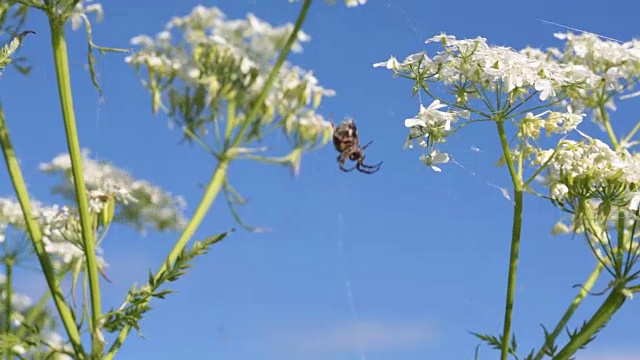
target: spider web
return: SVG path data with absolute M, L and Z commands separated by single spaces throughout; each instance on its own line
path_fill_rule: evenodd
M 356 326 L 356 334 L 358 354 L 360 360 L 367 360 L 367 357 L 364 348 L 361 334 L 358 326 L 360 322 L 357 313 L 350 277 L 348 272 L 347 259 L 344 252 L 344 241 L 343 237 L 344 229 L 344 223 L 343 214 L 341 211 L 338 215 L 338 225 L 337 248 L 337 254 L 342 272 L 344 285 L 345 296 L 351 319 Z M 341 193 L 346 194 L 346 190 L 342 189 Z

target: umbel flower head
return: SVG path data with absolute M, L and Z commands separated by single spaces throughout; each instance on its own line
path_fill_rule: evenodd
M 103 214 L 107 207 L 112 207 L 114 214 L 113 221 L 129 225 L 142 232 L 149 228 L 160 230 L 175 230 L 182 229 L 186 223 L 183 213 L 186 205 L 182 197 L 176 197 L 145 180 L 136 180 L 123 170 L 107 163 L 89 159 L 89 150 L 83 150 L 83 163 L 84 177 L 89 195 L 90 212 L 96 216 Z M 77 210 L 68 206 L 46 206 L 37 201 L 32 201 L 32 215 L 40 226 L 46 251 L 53 256 L 55 265 L 59 266 L 77 261 L 83 261 L 84 255 L 81 227 Z M 40 170 L 45 173 L 61 175 L 62 183 L 54 187 L 54 192 L 62 195 L 70 200 L 75 200 L 75 189 L 71 172 L 71 163 L 68 154 L 59 154 L 51 162 L 40 164 Z M 4 242 L 7 228 L 12 227 L 23 232 L 27 232 L 21 207 L 14 199 L 0 198 L 0 242 Z M 102 257 L 98 256 L 98 264 L 101 270 L 107 265 Z M 95 250 L 100 256 L 102 251 L 99 247 Z
M 128 224 L 140 231 L 144 231 L 149 227 L 158 230 L 178 230 L 183 228 L 186 223 L 184 212 L 186 205 L 184 198 L 180 196 L 175 196 L 144 180 L 138 180 L 133 178 L 125 171 L 103 161 L 97 161 L 89 158 L 89 150 L 85 149 L 82 153 L 84 178 L 89 193 L 91 210 L 99 214 L 107 203 L 106 197 L 113 196 L 117 204 L 118 209 L 114 221 Z M 71 162 L 68 154 L 64 153 L 55 157 L 51 162 L 40 164 L 40 170 L 45 173 L 61 175 L 63 182 L 55 186 L 53 191 L 64 196 L 68 199 L 75 199 L 75 190 L 71 168 Z
M 483 37 L 458 40 L 455 36 L 442 34 L 429 38 L 426 43 L 438 43 L 443 49 L 430 58 L 425 51 L 408 56 L 404 61 L 400 62 L 393 56 L 385 62 L 377 63 L 373 67 L 386 67 L 398 75 L 415 80 L 420 90 L 420 87 L 428 88 L 428 82 L 437 82 L 453 86 L 453 93 L 456 97 L 456 104 L 466 104 L 470 98 L 480 98 L 483 92 L 495 92 L 506 94 L 511 102 L 524 98 L 532 92 L 536 92 L 539 100 L 543 101 L 555 96 L 566 87 L 571 85 L 596 86 L 598 79 L 586 66 L 575 64 L 562 64 L 551 59 L 530 56 L 528 49 L 520 52 L 508 47 L 490 46 Z
M 561 222 L 554 227 L 554 233 L 563 233 L 572 232 L 585 234 L 589 244 L 597 258 L 609 268 L 628 271 L 634 266 L 640 254 L 640 244 L 637 240 L 638 234 L 637 223 L 640 219 L 639 205 L 640 201 L 640 153 L 630 153 L 627 149 L 613 150 L 604 142 L 581 133 L 584 138 L 579 141 L 571 140 L 562 140 L 555 149 L 533 151 L 532 165 L 537 166 L 546 165 L 544 183 L 549 188 L 550 198 L 555 205 L 570 214 L 570 227 Z M 619 252 L 625 254 L 625 258 L 612 255 Z M 624 214 L 625 223 L 620 223 L 620 214 Z
M 249 111 L 258 100 L 258 95 L 264 86 L 280 51 L 293 30 L 293 25 L 273 26 L 249 13 L 245 19 L 228 20 L 219 8 L 196 6 L 188 16 L 172 18 L 161 33 L 152 38 L 146 35 L 137 36 L 130 41 L 140 48 L 125 61 L 135 67 L 140 75 L 146 68 L 147 78 L 143 83 L 152 92 L 152 105 L 154 112 L 162 108 L 167 112 L 173 122 L 178 123 L 185 131 L 199 136 L 206 135 L 211 123 L 222 129 L 223 117 L 227 128 L 237 130 L 244 121 Z M 244 140 L 261 138 L 269 126 L 280 127 L 295 148 L 328 141 L 331 135 L 331 124 L 315 111 L 324 96 L 334 96 L 334 91 L 322 87 L 312 72 L 285 62 L 256 118 L 251 124 Z M 302 51 L 301 43 L 309 40 L 309 36 L 301 31 L 292 47 L 293 53 Z M 219 143 L 225 142 L 218 138 Z
M 64 265 L 84 261 L 84 256 L 79 218 L 77 212 L 68 207 L 59 207 L 58 205 L 46 206 L 36 201 L 32 201 L 32 215 L 40 227 L 42 232 L 45 251 L 52 256 L 54 266 L 59 269 Z M 7 241 L 6 232 L 9 227 L 22 232 L 27 232 L 21 207 L 16 200 L 9 198 L 0 198 L 0 242 Z M 102 269 L 107 265 L 101 255 L 103 251 L 98 247 L 96 247 L 98 267 Z
M 436 162 L 448 162 L 448 154 L 434 151 L 433 147 L 443 142 L 457 130 L 453 127 L 459 117 L 468 118 L 472 115 L 480 116 L 460 125 L 460 127 L 479 121 L 514 121 L 519 127 L 519 136 L 526 144 L 528 139 L 536 139 L 544 128 L 548 134 L 570 132 L 582 121 L 583 115 L 579 112 L 574 113 L 569 105 L 567 113 L 548 110 L 535 114 L 522 105 L 533 100 L 538 101 L 534 109 L 540 109 L 557 103 L 571 93 L 577 93 L 577 89 L 594 88 L 598 85 L 599 77 L 582 64 L 564 64 L 554 59 L 544 57 L 530 49 L 519 51 L 506 47 L 488 45 L 486 38 L 460 39 L 443 33 L 427 40 L 426 44 L 437 44 L 441 49 L 431 57 L 424 51 L 407 56 L 403 62 L 392 56 L 386 61 L 374 64 L 373 67 L 384 67 L 392 71 L 394 75 L 414 81 L 413 93 L 424 91 L 435 100 L 426 109 L 422 104 L 418 117 L 405 120 L 405 126 L 410 128 L 409 140 L 423 137 L 420 143 L 428 153 L 420 158 L 430 167 Z M 453 101 L 432 94 L 430 83 L 444 84 Z M 476 103 L 485 108 L 473 108 Z M 450 110 L 444 111 L 445 106 L 449 106 Z M 528 149 L 526 145 L 520 149 Z
M 571 204 L 578 204 L 585 201 L 594 199 L 609 204 L 623 207 L 632 205 L 632 199 L 636 196 L 637 188 L 640 183 L 640 154 L 632 154 L 626 150 L 615 151 L 602 141 L 582 134 L 586 138 L 580 141 L 568 140 L 561 141 L 555 149 L 537 151 L 532 161 L 532 165 L 539 165 L 546 164 L 546 176 L 545 181 L 550 185 L 551 195 L 553 199 L 559 202 L 567 202 Z M 637 206 L 631 206 L 631 210 L 637 210 Z

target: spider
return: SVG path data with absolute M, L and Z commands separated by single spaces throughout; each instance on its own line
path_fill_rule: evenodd
M 367 165 L 363 162 L 365 158 L 364 150 L 372 143 L 372 141 L 361 147 L 359 143 L 357 128 L 352 119 L 344 120 L 337 128 L 333 123 L 333 143 L 336 149 L 340 154 L 337 158 L 340 169 L 346 172 L 349 172 L 355 169 L 363 173 L 370 174 L 377 172 L 382 164 L 382 162 L 375 165 Z M 346 160 L 356 161 L 356 165 L 353 167 L 348 169 L 344 167 Z

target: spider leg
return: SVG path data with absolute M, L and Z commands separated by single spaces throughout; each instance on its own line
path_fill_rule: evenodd
M 363 173 L 370 174 L 372 174 L 380 170 L 380 167 L 375 167 L 369 170 L 366 170 L 368 169 L 362 167 L 358 167 L 358 165 L 356 165 L 357 170 Z
M 365 168 L 379 168 L 383 163 L 384 162 L 380 162 L 374 165 L 369 165 L 363 163 L 359 165 L 362 167 Z
M 359 159 L 356 165 L 357 170 L 364 173 L 369 174 L 371 174 L 376 172 L 381 169 L 380 168 L 383 162 L 381 162 L 375 165 L 370 165 L 364 164 L 364 156 L 360 159 Z
M 379 168 L 383 163 L 384 162 L 380 162 L 374 165 L 370 165 L 364 164 L 364 160 L 366 156 L 363 156 L 360 160 L 359 162 L 358 160 L 358 165 L 364 168 Z
M 370 141 L 365 145 L 361 147 L 362 150 L 366 149 L 373 141 L 374 140 Z
M 351 168 L 345 168 L 344 166 L 347 159 L 347 157 L 343 155 L 339 155 L 337 158 L 337 160 L 339 164 L 340 169 L 345 172 L 349 172 L 353 170 L 357 167 L 357 165 Z

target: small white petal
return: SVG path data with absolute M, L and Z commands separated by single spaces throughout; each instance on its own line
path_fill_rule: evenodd
M 410 118 L 405 120 L 405 127 L 411 127 L 418 126 L 425 127 L 426 125 L 425 121 L 420 119 L 414 118 Z

